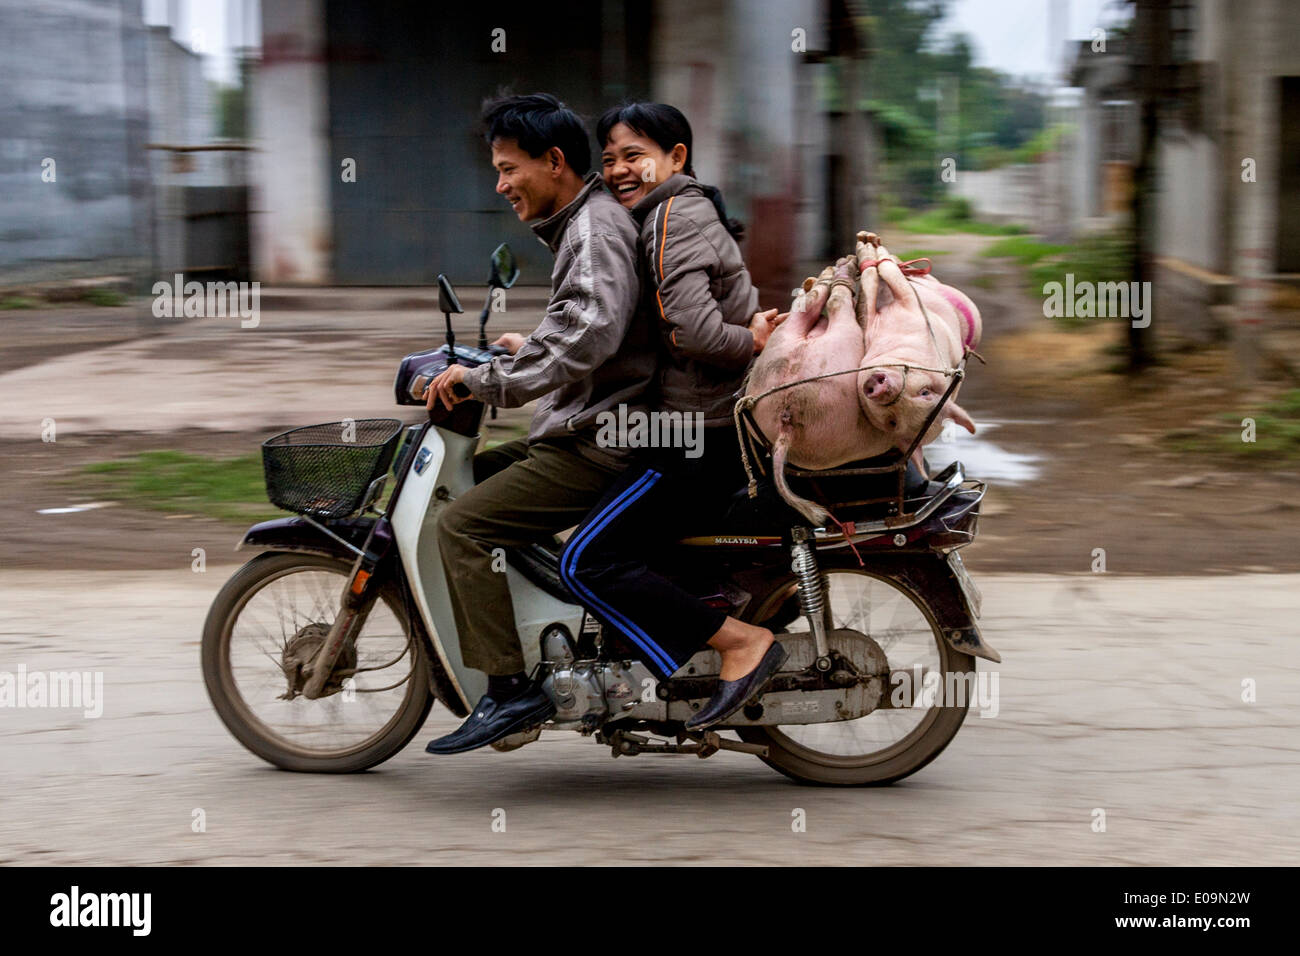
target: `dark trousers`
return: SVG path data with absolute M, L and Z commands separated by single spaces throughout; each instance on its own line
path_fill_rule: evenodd
M 532 442 L 512 441 L 474 456 L 475 486 L 446 506 L 439 518 L 438 542 L 449 588 L 463 660 L 469 666 L 493 675 L 509 675 L 525 669 L 506 575 L 493 551 L 542 541 L 580 522 L 620 472 L 619 468 L 595 462 L 578 451 L 578 438 Z
M 644 663 L 663 680 L 672 675 L 722 627 L 726 612 L 710 607 L 651 568 L 665 559 L 665 549 L 678 539 L 697 532 L 723 509 L 731 495 L 746 483 L 733 427 L 721 426 L 705 429 L 701 458 L 687 459 L 679 448 L 640 461 L 615 482 L 567 543 L 561 559 L 561 575 L 568 587 L 607 628 L 616 631 L 642 651 Z

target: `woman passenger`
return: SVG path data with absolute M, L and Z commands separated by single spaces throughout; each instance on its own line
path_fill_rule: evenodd
M 681 112 L 667 104 L 635 103 L 610 109 L 597 124 L 605 183 L 636 219 L 641 230 L 643 295 L 659 326 L 664 351 L 659 379 L 659 411 L 703 417 L 702 443 L 691 449 L 669 448 L 645 455 L 615 484 L 565 545 L 560 571 L 568 587 L 604 623 L 641 649 L 644 661 L 663 681 L 706 644 L 721 653 L 721 680 L 712 700 L 685 724 L 692 731 L 723 722 L 766 684 L 785 660 L 786 652 L 768 629 L 751 625 L 710 606 L 649 568 L 645 557 L 723 512 L 730 496 L 745 483 L 731 411 L 748 369 L 780 318 L 774 310 L 756 314 L 757 296 L 738 247 L 740 225 L 728 219 L 719 191 L 694 179 L 691 128 Z

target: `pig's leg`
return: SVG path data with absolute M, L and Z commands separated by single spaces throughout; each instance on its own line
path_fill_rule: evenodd
M 834 273 L 830 266 L 823 270 L 818 279 L 811 283 L 805 280 L 803 292 L 794 300 L 789 317 L 782 324 L 782 328 L 789 326 L 792 333 L 800 337 L 805 336 L 817 322 L 830 290 L 830 286 Z
M 814 525 L 824 524 L 827 512 L 815 502 L 798 496 L 789 486 L 786 475 L 787 459 L 800 422 L 806 413 L 799 407 L 807 400 L 799 394 L 814 386 L 803 385 L 770 398 L 781 402 L 772 449 L 773 476 L 779 495 Z M 839 282 L 832 287 L 833 278 L 852 279 L 852 267 L 841 262 L 834 267 L 827 267 L 813 284 L 805 283 L 804 294 L 780 329 L 784 331 L 788 325 L 799 338 L 807 338 L 820 323 L 823 306 L 830 304 L 831 323 L 838 323 L 837 315 L 845 311 L 852 322 L 851 293 Z M 843 305 L 846 299 L 848 303 L 847 311 Z
M 920 475 L 928 481 L 930 476 L 929 476 L 925 466 L 925 462 L 923 452 L 923 447 L 918 446 L 913 453 L 911 457 L 911 462 L 913 463 Z
M 774 443 L 772 462 L 774 483 L 781 497 L 815 526 L 822 526 L 829 515 L 826 509 L 817 503 L 796 494 L 789 485 L 786 474 L 786 466 L 789 449 L 793 438 L 793 428 L 788 412 L 783 412 L 782 422 L 777 439 Z
M 855 257 L 845 257 L 837 261 L 834 272 L 835 283 L 830 292 L 827 303 L 827 311 L 829 318 L 829 331 L 834 334 L 847 334 L 851 336 L 857 333 L 857 321 L 853 307 L 852 296 L 857 287 L 856 262 Z
M 857 306 L 859 324 L 865 332 L 874 320 L 876 309 L 876 301 L 879 279 L 878 269 L 874 266 L 862 269 L 864 263 L 873 262 L 877 259 L 879 238 L 870 232 L 858 232 L 857 237 L 856 255 L 860 276 L 860 288 Z
M 919 310 L 919 298 L 898 264 L 881 243 L 877 248 L 880 262 L 879 270 L 881 280 L 893 295 L 900 305 L 909 310 Z

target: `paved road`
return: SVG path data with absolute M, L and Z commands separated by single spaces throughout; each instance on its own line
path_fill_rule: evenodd
M 0 863 L 374 864 L 703 862 L 881 864 L 1294 864 L 1300 857 L 1299 667 L 1295 655 L 1297 575 L 1178 578 L 1032 575 L 984 576 L 986 636 L 1002 653 L 999 715 L 985 720 L 972 714 L 952 746 L 918 776 L 886 789 L 832 790 L 796 786 L 750 756 L 724 753 L 711 758 L 643 756 L 615 761 L 591 741 L 559 733 L 514 753 L 481 752 L 434 760 L 421 745 L 456 722 L 438 707 L 410 748 L 374 772 L 340 779 L 275 772 L 238 747 L 209 708 L 198 668 L 198 637 L 205 609 L 229 569 L 210 567 L 207 572 L 0 572 L 0 669 L 103 671 L 106 704 L 99 720 L 71 710 L 0 709 Z M 1257 703 L 1241 702 L 1242 680 L 1257 683 Z M 791 832 L 794 809 L 806 811 L 807 832 Z M 194 809 L 206 813 L 206 833 L 191 832 Z M 1094 809 L 1105 809 L 1106 832 L 1093 832 Z M 505 810 L 506 832 L 491 829 L 497 808 Z

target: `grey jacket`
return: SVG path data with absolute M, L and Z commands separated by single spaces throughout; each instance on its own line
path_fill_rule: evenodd
M 636 231 L 633 220 L 593 172 L 576 198 L 552 216 L 531 228 L 555 255 L 550 299 L 545 317 L 514 355 L 503 355 L 467 373 L 463 381 L 476 398 L 504 407 L 518 407 L 540 397 L 528 434 L 528 441 L 578 435 L 593 457 L 612 463 L 624 461 L 630 450 L 618 448 L 593 449 L 597 414 L 627 403 L 629 411 L 644 409 L 656 362 L 652 325 L 639 306 Z
M 657 383 L 660 407 L 669 411 L 703 412 L 706 426 L 730 422 L 736 397 L 753 357 L 753 336 L 747 327 L 757 307 L 758 297 L 737 246 L 703 187 L 692 177 L 677 173 L 651 192 L 631 210 L 641 226 L 642 262 L 647 310 L 658 327 L 663 349 Z

